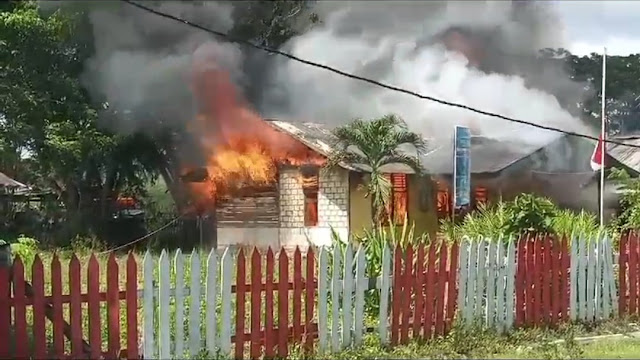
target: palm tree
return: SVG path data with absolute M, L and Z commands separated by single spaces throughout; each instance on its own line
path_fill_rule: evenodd
M 417 156 L 409 155 L 399 147 L 409 145 L 416 149 L 418 154 L 426 150 L 426 142 L 421 136 L 408 130 L 406 123 L 398 116 L 390 114 L 370 121 L 357 119 L 346 125 L 334 129 L 332 133 L 335 137 L 334 150 L 327 163 L 327 167 L 334 167 L 341 163 L 356 165 L 371 172 L 366 187 L 366 197 L 372 197 L 372 209 L 373 223 L 378 225 L 390 200 L 391 190 L 391 183 L 381 170 L 383 166 L 390 164 L 405 164 L 418 175 L 422 170 Z

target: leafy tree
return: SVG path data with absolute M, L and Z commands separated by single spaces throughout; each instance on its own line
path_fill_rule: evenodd
M 391 184 L 383 172 L 383 166 L 391 164 L 404 164 L 417 173 L 421 173 L 422 169 L 417 156 L 410 155 L 400 148 L 407 145 L 422 153 L 426 147 L 426 142 L 421 136 L 408 130 L 405 122 L 400 118 L 394 115 L 389 115 L 369 121 L 358 119 L 346 125 L 334 129 L 333 134 L 336 140 L 334 145 L 335 151 L 331 154 L 327 166 L 334 167 L 341 163 L 345 163 L 357 165 L 369 171 L 369 178 L 366 187 L 366 196 L 372 199 L 373 220 L 374 224 L 379 223 L 390 200 Z
M 139 192 L 145 180 L 155 177 L 157 165 L 157 153 L 152 143 L 140 136 L 117 136 L 97 127 L 101 104 L 93 103 L 79 81 L 84 62 L 93 51 L 91 36 L 77 36 L 77 29 L 86 18 L 77 13 L 57 12 L 49 16 L 40 15 L 35 2 L 21 2 L 9 11 L 0 12 L 0 131 L 3 141 L 3 154 L 17 155 L 18 162 L 22 152 L 29 152 L 31 160 L 29 168 L 33 171 L 28 177 L 38 185 L 54 190 L 64 203 L 67 214 L 68 236 L 100 226 L 102 221 L 108 217 L 110 204 L 121 192 Z
M 613 225 L 618 231 L 623 232 L 640 228 L 640 179 L 631 176 L 628 172 L 623 169 L 619 169 L 613 168 L 608 178 L 618 183 L 622 191 L 620 199 L 620 211 L 614 220 Z

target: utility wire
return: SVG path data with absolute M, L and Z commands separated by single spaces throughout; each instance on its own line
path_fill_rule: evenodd
M 137 243 L 150 237 L 156 234 L 165 229 L 183 217 L 183 213 L 161 227 L 139 238 L 127 243 L 105 251 L 99 253 L 96 255 L 102 255 L 117 251 Z
M 465 105 L 444 100 L 421 94 L 402 88 L 384 83 L 368 78 L 363 77 L 350 73 L 322 64 L 310 61 L 276 49 L 254 43 L 250 41 L 229 34 L 214 30 L 190 21 L 159 11 L 138 3 L 131 0 L 120 0 L 132 6 L 164 18 L 183 23 L 186 25 L 226 39 L 232 42 L 243 44 L 272 54 L 276 54 L 301 63 L 326 70 L 340 75 L 349 78 L 367 83 L 390 90 L 402 93 L 448 106 L 459 108 L 479 114 L 521 124 L 568 135 L 592 140 L 599 141 L 598 137 L 538 124 L 523 120 L 512 118 L 502 115 L 478 109 Z M 640 149 L 640 145 L 631 144 L 618 141 L 605 139 L 604 142 L 628 147 Z

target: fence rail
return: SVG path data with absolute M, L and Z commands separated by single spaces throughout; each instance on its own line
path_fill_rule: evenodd
M 133 254 L 119 260 L 113 254 L 103 263 L 93 255 L 83 263 L 75 256 L 63 263 L 57 256 L 47 265 L 38 256 L 28 267 L 17 257 L 11 269 L 0 269 L 0 323 L 0 338 L 12 340 L 0 342 L 0 358 L 178 358 L 198 355 L 203 351 L 238 358 L 287 357 L 291 346 L 299 346 L 303 351 L 334 352 L 362 344 L 366 331 L 375 331 L 383 344 L 401 344 L 413 339 L 428 339 L 446 334 L 457 320 L 466 326 L 477 323 L 504 333 L 516 327 L 537 326 L 555 326 L 568 321 L 600 321 L 619 316 L 638 315 L 640 311 L 640 241 L 634 232 L 620 238 L 619 255 L 614 253 L 613 242 L 607 237 L 559 239 L 547 236 L 516 239 L 466 239 L 458 243 L 435 242 L 405 249 L 384 247 L 381 252 L 352 245 L 313 249 L 304 254 L 298 249 L 293 253 L 269 250 L 265 252 L 227 249 L 223 252 L 182 254 L 181 250 L 172 255 L 164 251 L 157 257 L 148 252 L 141 260 Z

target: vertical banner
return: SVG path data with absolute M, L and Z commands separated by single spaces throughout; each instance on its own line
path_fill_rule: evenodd
M 454 145 L 454 164 L 453 168 L 454 186 L 454 209 L 458 209 L 470 205 L 470 185 L 471 181 L 470 166 L 470 158 L 471 136 L 469 128 L 461 126 L 455 126 Z

